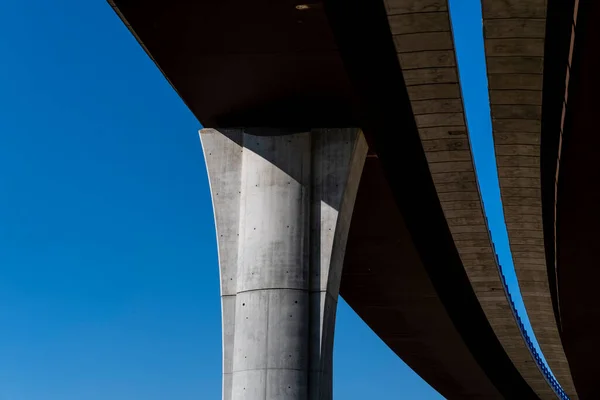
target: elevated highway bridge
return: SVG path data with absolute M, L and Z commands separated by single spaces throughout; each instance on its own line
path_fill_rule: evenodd
M 490 98 L 500 184 L 516 270 L 534 331 L 554 376 L 548 371 L 532 344 L 515 309 L 489 233 L 470 149 L 447 0 L 327 0 L 310 2 L 261 0 L 173 1 L 108 0 L 117 13 L 205 128 L 201 133 L 215 210 L 223 303 L 224 399 L 331 399 L 332 346 L 338 293 L 397 355 L 447 399 L 578 399 L 578 393 L 591 393 L 592 371 L 587 372 L 579 346 L 578 313 L 574 306 L 583 294 L 573 289 L 583 279 L 561 270 L 561 235 L 555 235 L 554 222 L 558 212 L 555 181 L 560 149 L 566 81 L 572 61 L 575 11 L 584 5 L 556 0 L 482 0 Z M 595 174 L 572 162 L 575 169 L 560 174 Z M 585 190 L 583 184 L 568 193 Z M 569 230 L 569 241 L 578 236 Z
M 595 372 L 600 349 L 596 339 L 600 333 L 600 300 L 594 283 L 600 278 L 597 266 L 597 244 L 600 216 L 597 204 L 600 194 L 598 183 L 600 178 L 595 150 L 599 140 L 595 126 L 596 107 L 598 103 L 597 93 L 600 88 L 598 73 L 600 62 L 596 42 L 600 34 L 597 20 L 600 16 L 600 3 L 591 1 L 574 2 L 574 16 L 570 36 L 569 51 L 561 64 L 564 75 L 564 84 L 555 84 L 555 95 L 560 102 L 555 108 L 556 115 L 548 118 L 547 124 L 552 124 L 553 130 L 547 133 L 542 131 L 544 141 L 547 135 L 551 138 L 541 146 L 542 160 L 546 158 L 548 170 L 542 169 L 542 197 L 544 230 L 550 291 L 558 327 L 575 386 L 582 399 L 594 399 L 600 395 Z M 550 82 L 545 81 L 544 86 L 550 87 Z

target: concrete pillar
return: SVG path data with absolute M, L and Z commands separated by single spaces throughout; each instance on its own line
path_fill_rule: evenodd
M 336 307 L 347 236 L 357 190 L 368 147 L 359 129 L 344 129 L 325 129 L 280 136 L 256 136 L 239 129 L 221 130 L 203 129 L 200 133 L 208 170 L 216 222 L 221 280 L 223 335 L 223 400 L 328 400 L 332 398 L 332 354 Z

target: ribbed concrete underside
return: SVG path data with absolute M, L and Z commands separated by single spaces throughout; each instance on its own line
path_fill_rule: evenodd
M 545 357 L 556 378 L 571 398 L 577 398 L 568 363 L 565 356 L 554 314 L 548 278 L 545 254 L 541 196 L 540 154 L 544 52 L 544 41 L 546 29 L 546 0 L 482 0 L 486 56 L 493 131 L 500 186 L 506 222 L 514 264 L 524 302 L 535 334 Z
M 484 214 L 468 139 L 458 75 L 447 0 L 387 0 L 388 17 L 399 56 L 420 135 L 440 201 L 458 251 L 477 296 L 494 331 L 511 360 L 532 389 L 543 399 L 554 399 L 555 394 L 540 371 L 521 333 L 504 289 Z

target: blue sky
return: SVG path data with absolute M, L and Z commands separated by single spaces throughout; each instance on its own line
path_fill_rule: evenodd
M 0 400 L 189 400 L 220 398 L 220 304 L 214 227 L 206 174 L 197 132 L 199 124 L 104 1 L 48 0 L 4 0 L 0 8 L 0 170 Z M 335 396 L 341 399 L 387 398 L 440 399 L 439 395 L 407 367 L 341 302 L 338 315 L 335 354 Z M 475 27 L 458 30 L 457 45 L 477 39 L 481 19 L 477 0 L 464 1 L 452 11 Z M 468 118 L 472 132 L 489 148 L 489 109 L 475 101 Z M 486 95 L 482 48 L 480 57 L 465 55 L 464 59 L 480 80 L 466 83 L 465 98 Z M 491 164 L 478 162 L 479 169 L 495 172 Z M 492 223 L 502 223 L 502 214 L 494 213 Z
M 480 0 L 449 0 L 462 92 L 474 161 L 488 224 L 502 270 L 506 278 L 507 284 L 518 313 L 539 355 L 545 360 L 534 334 L 524 306 L 514 268 L 504 217 L 500 194 L 492 133 L 482 29 L 482 20 Z

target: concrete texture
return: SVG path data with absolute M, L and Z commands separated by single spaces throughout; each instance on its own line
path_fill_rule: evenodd
M 597 266 L 599 229 L 600 225 L 600 185 L 600 171 L 597 167 L 600 142 L 596 127 L 598 122 L 598 92 L 600 88 L 600 60 L 596 43 L 600 35 L 598 20 L 600 13 L 600 3 L 592 1 L 575 2 L 576 41 L 571 28 L 568 33 L 563 25 L 563 34 L 569 33 L 569 37 L 562 37 L 563 45 L 570 46 L 573 62 L 562 54 L 570 69 L 570 78 L 566 88 L 569 92 L 569 97 L 559 92 L 560 86 L 555 88 L 557 96 L 556 101 L 565 101 L 559 105 L 568 110 L 567 122 L 563 124 L 558 118 L 554 120 L 562 129 L 555 145 L 558 152 L 555 172 L 552 181 L 548 180 L 548 184 L 554 184 L 547 196 L 543 198 L 546 213 L 549 201 L 554 220 L 550 230 L 545 226 L 546 235 L 550 231 L 555 242 L 556 256 L 554 267 L 557 279 L 561 337 L 580 399 L 600 399 L 600 388 L 598 384 L 597 364 L 600 351 L 598 340 L 600 329 L 600 305 L 598 293 L 598 283 L 600 279 L 600 270 Z
M 470 281 L 489 322 L 506 352 L 518 371 L 541 399 L 555 399 L 556 395 L 538 368 L 517 324 L 504 289 L 492 242 L 490 238 L 477 183 L 464 117 L 448 9 L 447 0 L 386 0 L 386 6 L 392 31 L 416 121 L 438 195 L 452 235 Z M 508 138 L 516 132 L 529 136 L 539 131 L 539 123 L 535 120 L 523 122 L 522 115 L 538 115 L 542 96 L 530 95 L 530 89 L 541 88 L 541 78 L 525 75 L 529 70 L 520 75 L 493 78 L 491 83 L 501 101 L 496 104 L 512 104 L 513 98 L 526 99 L 519 104 L 533 104 L 517 112 L 511 108 L 498 110 L 509 117 L 498 131 Z M 524 54 L 535 57 L 540 40 L 535 34 L 544 31 L 545 24 L 538 22 L 530 27 L 504 20 L 492 23 L 495 39 L 486 43 L 490 54 L 511 56 Z M 535 146 L 519 148 L 505 147 L 505 153 L 535 152 Z M 495 13 L 507 13 L 513 9 L 490 4 Z M 514 40 L 506 31 L 527 36 L 527 41 Z M 516 5 L 517 12 L 526 13 L 530 9 Z M 532 68 L 540 67 L 534 59 L 527 67 Z M 414 41 L 409 46 L 406 42 L 407 37 Z M 509 179 L 529 179 L 525 177 L 514 177 Z M 507 94 L 506 89 L 516 89 Z
M 348 231 L 358 185 L 367 151 L 366 143 L 359 129 L 330 129 L 280 136 L 254 136 L 241 129 L 216 130 L 204 129 L 200 134 L 207 165 L 215 214 L 220 263 L 223 321 L 223 400 L 264 400 L 268 399 L 325 400 L 332 398 L 332 357 L 335 314 Z
M 417 373 L 447 399 L 504 399 L 508 398 L 537 399 L 533 391 L 529 397 L 512 387 L 498 389 L 492 381 L 485 365 L 480 364 L 448 311 L 448 305 L 438 293 L 415 245 L 415 238 L 397 204 L 379 158 L 367 157 L 356 201 L 344 264 L 341 294 L 348 303 L 385 343 Z M 492 349 L 486 347 L 483 352 L 489 359 L 496 359 L 497 355 L 491 356 Z M 442 268 L 445 272 L 452 267 L 447 263 Z
M 571 399 L 576 399 L 577 395 L 563 348 L 552 305 L 544 248 L 544 235 L 542 219 L 540 159 L 541 132 L 545 27 L 547 7 L 547 0 L 482 0 L 484 33 L 493 130 L 500 186 L 512 255 L 521 291 L 531 324 L 544 355 L 556 378 Z

